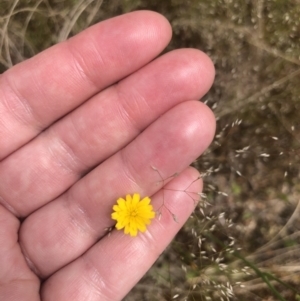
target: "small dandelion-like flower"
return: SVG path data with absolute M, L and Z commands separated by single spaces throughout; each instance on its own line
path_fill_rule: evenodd
M 137 235 L 138 231 L 145 232 L 146 230 L 146 225 L 150 225 L 151 221 L 155 216 L 152 205 L 149 205 L 151 201 L 149 197 L 145 197 L 141 201 L 139 193 L 136 193 L 132 195 L 126 195 L 126 200 L 120 197 L 117 201 L 117 205 L 112 206 L 114 211 L 111 215 L 112 219 L 117 221 L 116 226 L 115 226 L 118 231 L 124 228 L 124 233 L 133 236 Z

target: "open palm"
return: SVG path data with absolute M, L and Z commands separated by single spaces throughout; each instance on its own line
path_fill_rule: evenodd
M 143 196 L 152 196 L 153 207 L 158 209 L 162 201 L 158 174 L 151 167 L 155 166 L 164 179 L 178 171 L 182 173 L 167 185 L 185 189 L 198 175 L 197 171 L 187 166 L 207 148 L 214 134 L 215 122 L 211 111 L 203 104 L 195 100 L 206 94 L 213 80 L 214 72 L 212 63 L 207 56 L 198 50 L 188 49 L 176 50 L 154 59 L 164 48 L 171 38 L 171 30 L 167 20 L 154 12 L 140 11 L 121 16 L 99 23 L 65 42 L 55 46 L 5 72 L 0 78 L 0 284 L 0 300 L 44 301 L 89 300 L 121 300 L 150 267 L 178 231 L 194 208 L 194 204 L 186 194 L 178 192 L 166 193 L 165 198 L 166 205 L 177 216 L 178 224 L 166 210 L 160 219 L 154 219 L 146 232 L 133 238 L 115 229 L 107 236 L 107 229 L 115 224 L 111 217 L 112 207 L 118 198 L 129 194 L 138 193 Z M 193 191 L 201 190 L 201 181 L 193 183 Z

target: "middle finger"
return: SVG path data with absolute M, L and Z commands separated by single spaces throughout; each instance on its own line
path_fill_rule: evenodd
M 191 99 L 197 99 L 207 92 L 213 80 L 213 69 L 210 59 L 200 51 L 186 49 L 171 52 L 161 57 L 119 83 L 98 94 L 89 101 L 45 131 L 30 143 L 0 163 L 0 189 L 2 198 L 17 216 L 25 217 L 61 194 L 92 168 L 113 154 L 128 143 L 149 124 L 166 111 L 180 102 Z M 18 168 L 14 167 L 18 164 Z
M 132 142 L 123 149 L 108 159 L 79 181 L 66 193 L 54 201 L 29 216 L 22 225 L 20 233 L 20 242 L 25 255 L 31 263 L 33 270 L 42 277 L 46 277 L 76 258 L 81 255 L 105 234 L 105 228 L 112 226 L 113 222 L 110 216 L 113 205 L 116 199 L 129 193 L 139 192 L 142 196 L 154 194 L 161 186 L 156 185 L 160 180 L 159 176 L 150 166 L 156 166 L 164 179 L 176 172 L 180 172 L 194 160 L 208 146 L 212 139 L 214 131 L 214 118 L 210 110 L 203 104 L 197 101 L 190 101 L 178 105 L 157 120 Z

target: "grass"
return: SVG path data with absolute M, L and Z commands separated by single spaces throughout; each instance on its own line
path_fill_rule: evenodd
M 300 133 L 299 115 L 300 101 L 300 49 L 299 28 L 300 2 L 289 0 L 194 0 L 184 1 L 178 0 L 154 1 L 138 0 L 108 1 L 70 0 L 10 1 L 1 0 L 0 8 L 0 72 L 46 48 L 75 34 L 95 22 L 136 9 L 151 9 L 164 14 L 172 23 L 174 34 L 173 39 L 167 50 L 183 47 L 195 47 L 208 53 L 215 63 L 217 73 L 214 86 L 203 99 L 215 112 L 218 122 L 218 127 L 215 141 L 205 155 L 194 162 L 194 166 L 204 173 L 205 191 L 203 202 L 167 250 L 161 256 L 153 267 L 124 300 L 252 300 L 300 300 L 300 294 L 296 288 L 300 287 L 300 225 L 299 221 L 300 207 L 299 161 Z

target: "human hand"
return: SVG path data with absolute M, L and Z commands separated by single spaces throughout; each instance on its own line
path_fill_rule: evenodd
M 164 203 L 177 216 L 178 224 L 166 210 L 159 219 L 155 218 L 145 233 L 139 233 L 137 237 L 132 237 L 114 229 L 108 236 L 105 229 L 112 226 L 115 222 L 111 219 L 112 207 L 118 198 L 137 192 L 143 196 L 151 195 L 154 209 L 160 207 L 162 200 L 162 185 L 155 185 L 161 180 L 151 166 L 156 166 L 164 179 L 178 171 L 181 174 L 167 184 L 182 190 L 199 176 L 196 170 L 187 166 L 207 148 L 211 141 L 215 130 L 215 121 L 212 113 L 205 105 L 195 100 L 204 95 L 212 84 L 214 73 L 213 65 L 207 56 L 198 50 L 186 49 L 173 51 L 153 60 L 164 48 L 171 38 L 171 30 L 167 20 L 154 12 L 140 11 L 117 17 L 97 24 L 65 42 L 55 46 L 5 72 L 0 78 L 0 260 L 0 300 L 44 301 L 89 300 L 121 300 L 151 266 L 181 227 L 194 208 L 194 204 L 186 193 L 165 190 Z M 193 183 L 193 191 L 201 191 L 201 181 Z

